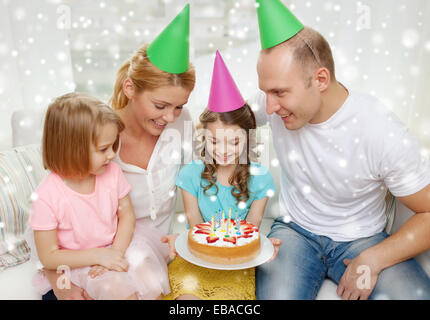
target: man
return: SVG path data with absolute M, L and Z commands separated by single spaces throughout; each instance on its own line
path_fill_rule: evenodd
M 430 279 L 413 257 L 430 248 L 430 163 L 421 155 L 418 141 L 394 114 L 386 110 L 376 98 L 347 89 L 336 80 L 334 63 L 329 44 L 318 32 L 303 26 L 279 0 L 261 0 L 257 6 L 262 46 L 257 68 L 260 89 L 264 92 L 249 102 L 261 106 L 255 113 L 259 126 L 269 121 L 281 169 L 280 192 L 280 218 L 276 218 L 269 237 L 280 238 L 282 242 L 277 258 L 257 268 L 256 281 L 257 299 L 315 299 L 324 278 L 328 277 L 338 284 L 337 294 L 344 299 L 430 299 Z M 387 189 L 415 213 L 395 234 L 389 236 L 383 231 L 385 226 L 385 198 Z

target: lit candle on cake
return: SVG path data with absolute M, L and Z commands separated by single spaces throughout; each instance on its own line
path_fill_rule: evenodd
M 216 236 L 215 231 L 216 231 L 216 227 L 214 223 L 214 216 L 211 217 L 211 222 L 210 237 L 214 237 Z
M 221 232 L 225 232 L 225 225 L 224 210 L 222 213 L 222 221 L 221 228 Z
M 239 215 L 237 210 L 235 210 L 236 212 L 236 228 L 234 228 L 238 231 L 236 231 L 236 235 L 241 235 L 240 228 L 240 215 Z
M 239 224 L 238 223 L 238 213 L 236 209 L 235 211 L 235 216 L 236 214 L 235 221 L 235 229 L 238 229 Z

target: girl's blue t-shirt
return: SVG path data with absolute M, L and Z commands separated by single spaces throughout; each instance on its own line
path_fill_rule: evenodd
M 234 186 L 225 186 L 216 181 L 218 189 L 218 193 L 216 193 L 216 189 L 214 185 L 204 193 L 204 187 L 210 183 L 201 177 L 203 171 L 205 166 L 201 159 L 187 164 L 180 170 L 179 175 L 176 181 L 176 185 L 193 195 L 198 199 L 198 205 L 204 221 L 211 221 L 211 217 L 217 218 L 218 213 L 224 211 L 225 218 L 228 218 L 229 210 L 231 207 L 231 218 L 236 220 L 236 212 L 243 221 L 246 217 L 253 201 L 268 197 L 272 197 L 276 191 L 273 179 L 267 167 L 255 163 L 251 163 L 250 170 L 251 173 L 249 181 L 249 193 L 250 197 L 246 202 L 242 202 L 239 206 L 236 199 L 231 192 Z

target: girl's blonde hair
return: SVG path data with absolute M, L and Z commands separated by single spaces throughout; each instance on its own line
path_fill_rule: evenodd
M 114 91 L 109 103 L 113 109 L 118 110 L 123 108 L 127 105 L 129 100 L 123 92 L 123 84 L 126 79 L 130 78 L 134 85 L 137 94 L 146 90 L 153 90 L 165 86 L 180 86 L 190 91 L 194 90 L 195 82 L 195 71 L 193 66 L 190 62 L 188 70 L 180 74 L 168 73 L 158 68 L 150 62 L 147 56 L 147 50 L 148 44 L 145 44 L 135 52 L 133 56 L 124 63 L 118 71 L 114 87 Z
M 124 125 L 120 119 L 110 107 L 99 100 L 83 93 L 69 93 L 55 99 L 49 106 L 46 113 L 44 124 L 44 129 L 42 143 L 42 154 L 44 167 L 58 174 L 63 177 L 83 177 L 89 174 L 91 159 L 91 145 L 97 145 L 101 127 L 106 124 L 115 124 L 118 130 L 118 135 L 112 149 L 116 152 L 119 145 L 119 133 L 124 129 Z
M 236 199 L 237 203 L 241 201 L 245 202 L 250 198 L 250 194 L 248 186 L 248 182 L 251 176 L 250 171 L 251 160 L 256 159 L 256 154 L 253 149 L 255 148 L 256 144 L 256 135 L 255 137 L 256 121 L 255 116 L 247 102 L 244 106 L 234 111 L 221 113 L 213 112 L 206 108 L 200 116 L 199 118 L 200 126 L 206 129 L 208 123 L 215 122 L 219 120 L 223 123 L 229 125 L 237 125 L 246 132 L 246 137 L 247 141 L 246 146 L 246 163 L 238 163 L 233 174 L 229 179 L 229 183 L 233 186 L 231 193 Z M 204 189 L 204 193 L 207 194 L 207 191 L 214 185 L 218 193 L 218 188 L 216 184 L 216 178 L 215 174 L 218 167 L 215 160 L 212 162 L 204 161 L 205 167 L 201 175 L 201 177 L 209 182 L 206 186 L 201 185 Z M 203 148 L 201 152 L 202 159 L 206 158 L 205 138 L 203 136 Z

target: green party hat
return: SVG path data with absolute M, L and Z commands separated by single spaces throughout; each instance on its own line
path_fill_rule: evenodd
M 188 3 L 185 7 L 175 18 L 152 42 L 147 49 L 147 54 L 148 58 L 155 66 L 164 71 L 171 73 L 182 73 L 188 70 L 189 64 L 189 40 L 190 18 L 190 6 Z
M 282 4 L 280 0 L 257 0 L 257 10 L 260 34 L 260 40 L 263 49 L 271 48 L 291 38 L 304 28 L 304 26 L 290 11 L 286 6 Z

